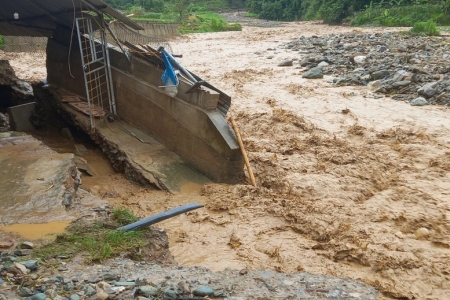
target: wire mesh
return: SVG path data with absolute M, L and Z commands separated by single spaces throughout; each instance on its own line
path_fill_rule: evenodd
M 134 45 L 145 45 L 157 50 L 160 46 L 164 47 L 167 52 L 172 53 L 172 48 L 169 42 L 164 39 L 159 37 L 151 36 L 144 35 L 138 32 L 131 29 L 121 22 L 116 21 L 109 24 L 109 25 L 112 30 L 120 42 L 121 41 L 125 41 L 130 43 Z M 115 41 L 108 35 L 108 42 L 112 44 L 117 45 Z
M 48 38 L 46 37 L 41 37 L 19 36 L 4 36 L 4 46 L 2 50 L 5 52 L 12 52 L 16 53 L 23 52 L 34 53 L 40 56 L 41 54 L 44 58 L 46 54 L 46 49 Z

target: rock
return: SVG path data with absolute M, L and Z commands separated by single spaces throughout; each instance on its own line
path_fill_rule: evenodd
M 27 274 L 31 271 L 27 269 L 25 265 L 16 262 L 15 264 L 14 262 L 14 267 L 20 271 L 20 273 L 25 274 Z
M 177 300 L 179 296 L 179 294 L 176 289 L 170 288 L 168 289 L 166 289 L 163 294 L 163 299 L 166 300 Z
M 35 260 L 30 260 L 26 261 L 22 261 L 21 264 L 22 264 L 28 269 L 32 271 L 35 271 L 37 268 L 37 261 Z
M 14 242 L 10 240 L 2 240 L 4 241 L 0 241 L 0 249 L 6 249 L 11 247 L 14 246 Z
M 291 59 L 286 59 L 284 60 L 277 65 L 279 66 L 293 66 L 293 60 Z
M 21 249 L 14 251 L 14 255 L 19 256 L 26 256 L 31 254 L 32 253 L 31 249 Z
M 140 286 L 136 291 L 138 295 L 142 295 L 142 296 L 150 298 L 153 297 L 157 297 L 158 295 L 158 289 L 152 286 Z
M 105 292 L 108 294 L 118 294 L 122 292 L 126 289 L 124 286 L 115 286 L 111 287 L 105 288 Z
M 58 297 L 58 293 L 53 289 L 49 289 L 45 291 L 45 293 L 50 299 L 54 299 Z
M 401 81 L 395 82 L 391 85 L 394 87 L 402 87 L 407 86 L 412 83 L 410 82 L 412 81 L 405 80 L 407 81 Z
M 21 243 L 21 248 L 24 249 L 32 249 L 34 248 L 34 244 L 33 243 L 28 241 L 25 241 Z
M 266 59 L 273 59 L 275 57 L 271 55 L 272 56 L 267 56 Z
M 71 282 L 68 283 L 64 285 L 64 290 L 66 291 L 70 291 L 74 290 L 75 287 L 73 283 Z
M 421 87 L 418 91 L 419 95 L 423 96 L 426 98 L 430 98 L 437 93 L 437 89 L 436 88 L 438 84 L 438 82 L 430 82 Z
M 367 57 L 365 56 L 355 56 L 353 59 L 356 64 L 364 64 L 366 60 Z
M 80 300 L 80 296 L 76 294 L 71 294 L 68 299 L 71 300 Z
M 90 285 L 85 285 L 83 288 L 83 292 L 88 296 L 92 296 L 96 294 L 96 290 Z
M 388 76 L 390 75 L 390 72 L 387 70 L 378 70 L 380 71 L 376 71 L 372 73 L 371 72 L 371 77 L 373 80 L 377 80 Z
M 9 60 L 2 59 L 1 61 L 0 59 L 0 85 L 11 86 L 14 81 L 18 79 L 16 76 L 14 71 L 10 64 Z
M 394 83 L 400 81 L 401 81 L 407 76 L 408 72 L 404 70 L 400 70 L 398 71 L 397 71 L 395 75 L 394 75 L 392 80 Z
M 25 287 L 21 287 L 18 291 L 18 295 L 22 297 L 28 297 L 33 295 L 34 294 L 29 288 Z
M 57 270 L 60 271 L 66 271 L 69 269 L 65 266 L 60 266 L 60 268 L 59 266 Z
M 248 271 L 247 269 L 243 269 L 239 271 L 239 274 L 241 275 L 245 275 L 249 272 Z
M 214 290 L 214 292 L 213 297 L 217 298 L 218 297 L 225 297 L 225 293 L 224 290 L 220 289 L 221 290 Z
M 35 286 L 35 291 L 36 291 L 40 292 L 45 293 L 46 289 L 47 291 L 47 287 L 46 285 L 43 285 L 39 286 Z M 36 278 L 37 280 L 37 277 Z
M 416 98 L 410 101 L 410 104 L 413 106 L 423 106 L 428 104 L 427 100 L 426 99 L 422 97 L 417 97 L 419 98 Z
M 302 75 L 303 78 L 310 79 L 316 79 L 323 78 L 323 71 L 321 67 L 316 67 L 309 70 Z
M 23 99 L 27 98 L 31 98 L 34 96 L 33 89 L 30 83 L 20 80 L 16 80 L 11 86 L 14 91 L 15 91 L 19 98 Z
M 325 62 L 327 61 L 324 61 L 320 62 L 317 66 L 317 67 L 321 67 L 322 68 L 330 65 L 328 64 L 330 63 Z
M 112 273 L 107 273 L 103 275 L 103 280 L 106 281 L 114 281 L 118 279 L 119 279 L 120 276 L 118 274 Z
M 381 80 L 377 80 L 375 81 L 369 82 L 368 86 L 371 90 L 375 90 L 381 87 L 382 83 L 382 81 Z
M 381 45 L 378 50 L 380 52 L 385 52 L 387 49 L 387 47 L 383 45 Z
M 39 293 L 34 295 L 31 297 L 31 300 L 44 300 L 48 297 L 43 293 Z
M 202 286 L 193 290 L 193 295 L 196 296 L 204 297 L 205 296 L 210 296 L 214 294 L 214 293 L 213 289 L 209 286 Z
M 8 120 L 4 114 L 0 113 L 0 127 L 7 127 L 8 125 Z M 0 240 L 0 249 L 1 247 L 1 243 L 2 243 Z
M 182 293 L 183 295 L 187 295 L 191 292 L 189 284 L 185 281 L 180 281 L 177 286 L 178 286 L 178 288 Z
M 75 144 L 75 150 L 74 154 L 75 154 L 79 156 L 83 156 L 87 154 L 88 153 L 88 149 L 82 144 Z
M 118 286 L 134 286 L 136 285 L 134 281 L 130 281 L 118 282 L 114 281 L 113 284 L 113 285 Z
M 96 283 L 101 281 L 102 279 L 99 277 L 95 277 L 94 275 L 93 277 L 89 277 L 88 282 L 91 283 Z
M 103 289 L 111 287 L 112 285 L 106 282 L 102 281 L 103 282 L 100 282 L 96 285 L 100 288 Z
M 431 75 L 428 71 L 421 67 L 415 66 L 411 68 L 414 73 L 424 74 L 427 75 Z M 419 61 L 418 63 L 420 63 Z
M 105 291 L 101 290 L 100 290 L 96 293 L 96 297 L 100 300 L 105 300 L 109 298 L 109 296 Z
M 65 127 L 61 129 L 61 132 L 62 136 L 68 138 L 72 141 L 74 141 L 73 137 L 69 128 Z
M 415 233 L 415 237 L 418 239 L 420 239 L 425 237 L 429 235 L 429 230 L 426 228 L 422 227 L 418 229 L 417 229 Z

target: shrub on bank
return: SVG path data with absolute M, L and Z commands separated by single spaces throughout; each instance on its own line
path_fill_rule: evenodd
M 421 34 L 431 36 L 435 36 L 440 35 L 440 32 L 437 27 L 435 22 L 431 21 L 423 22 L 418 22 L 414 23 L 412 30 L 411 28 L 411 33 L 416 34 Z
M 441 25 L 450 24 L 450 16 L 444 13 L 441 5 L 437 4 L 419 4 L 403 6 L 400 5 L 388 7 L 384 7 L 379 5 L 368 5 L 365 10 L 355 13 L 353 17 L 349 19 L 352 26 L 360 26 L 369 25 L 393 27 L 412 27 L 417 22 L 426 22 L 431 20 L 440 24 Z
M 190 33 L 209 32 L 232 31 L 242 31 L 242 26 L 238 23 L 229 23 L 221 16 L 217 14 L 213 13 L 206 12 L 199 14 L 190 16 L 185 19 L 179 27 L 180 33 Z

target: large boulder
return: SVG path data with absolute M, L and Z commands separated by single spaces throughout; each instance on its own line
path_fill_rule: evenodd
M 316 79 L 323 78 L 323 72 L 322 67 L 315 67 L 310 69 L 302 75 L 303 78 L 312 79 Z

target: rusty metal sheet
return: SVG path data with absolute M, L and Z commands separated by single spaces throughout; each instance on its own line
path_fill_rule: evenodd
M 65 103 L 80 102 L 82 101 L 79 97 L 75 96 L 65 96 L 62 98 L 62 102 Z
M 71 28 L 73 23 L 73 19 L 80 16 L 81 11 L 92 10 L 99 11 L 119 20 L 134 29 L 139 30 L 143 30 L 143 28 L 133 21 L 101 0 L 0 0 L 0 34 L 8 36 L 45 36 L 50 37 L 57 24 Z M 18 12 L 18 20 L 13 16 Z
M 89 106 L 87 102 L 79 101 L 81 102 L 69 102 L 68 104 L 84 114 L 89 115 Z M 96 105 L 91 104 L 92 116 L 94 117 L 98 117 L 100 118 L 105 116 L 107 114 L 106 113 L 103 109 Z

